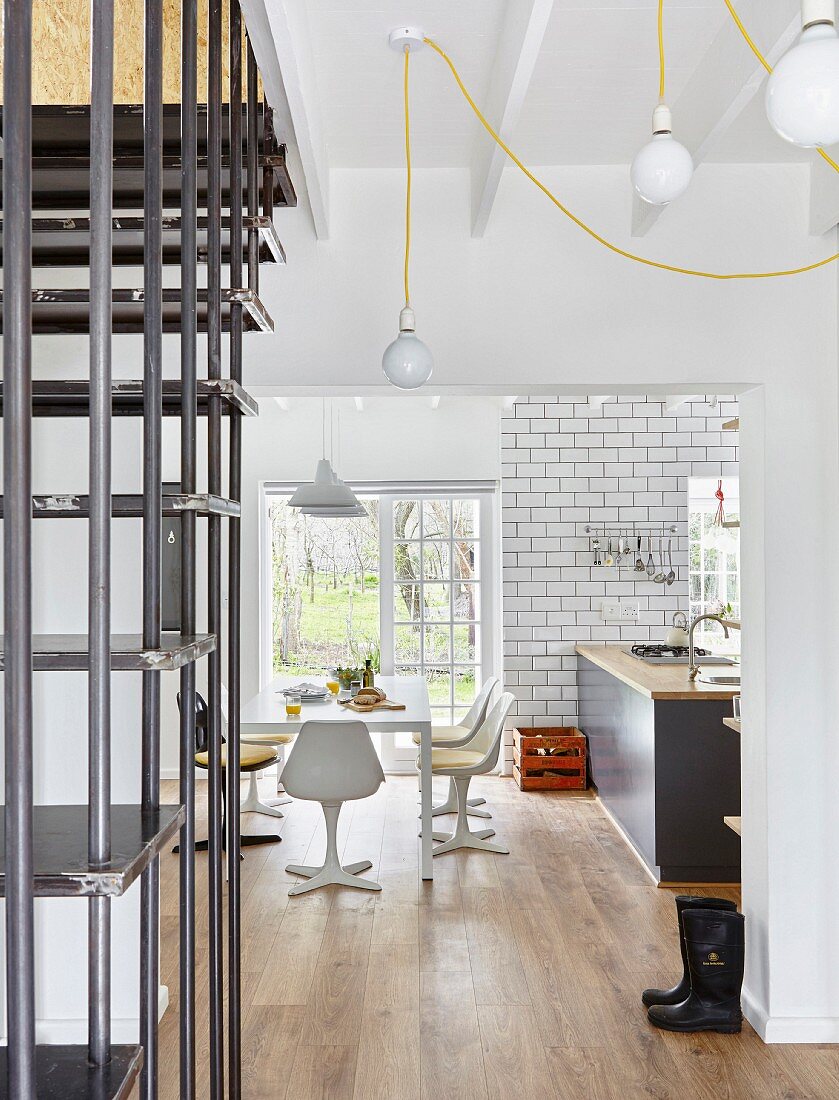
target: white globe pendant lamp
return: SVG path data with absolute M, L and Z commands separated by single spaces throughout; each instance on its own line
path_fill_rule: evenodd
M 633 186 L 640 198 L 653 205 L 665 205 L 675 200 L 686 190 L 692 178 L 694 167 L 691 155 L 687 148 L 672 137 L 672 113 L 664 103 L 659 103 L 653 111 L 652 139 L 638 152 L 631 166 L 631 178 Z
M 802 147 L 822 147 L 839 142 L 839 38 L 835 25 L 835 0 L 802 0 L 802 33 L 797 43 L 780 60 L 770 75 L 766 90 L 766 110 L 770 124 L 783 139 Z
M 417 338 L 415 316 L 413 309 L 406 305 L 400 312 L 398 337 L 385 349 L 382 362 L 383 371 L 389 382 L 398 388 L 408 390 L 419 388 L 428 382 L 433 372 L 433 356 L 426 344 Z
M 421 48 L 424 43 L 424 35 L 421 29 L 416 27 L 402 27 L 391 31 L 389 38 L 390 47 L 404 54 L 404 107 L 405 129 L 406 185 L 404 272 L 405 304 L 399 315 L 399 332 L 397 338 L 386 348 L 382 360 L 382 370 L 388 381 L 397 388 L 405 390 L 417 389 L 428 383 L 433 371 L 433 357 L 431 351 L 416 335 L 416 318 L 410 303 L 409 282 L 409 265 L 411 238 L 411 188 L 412 184 L 409 97 L 409 60 L 411 51 Z

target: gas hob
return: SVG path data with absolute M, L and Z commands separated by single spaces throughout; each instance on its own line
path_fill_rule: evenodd
M 689 651 L 687 646 L 671 646 L 660 644 L 638 644 L 631 647 L 627 652 L 637 659 L 649 664 L 666 665 L 687 665 L 689 661 Z M 733 661 L 726 657 L 712 655 L 706 650 L 695 646 L 695 654 L 698 664 L 707 665 L 713 664 L 722 665 L 733 665 Z

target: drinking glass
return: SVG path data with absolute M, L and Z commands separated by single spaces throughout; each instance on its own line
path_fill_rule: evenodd
M 295 716 L 301 714 L 302 704 L 300 694 L 290 694 L 286 696 L 286 714 L 289 716 Z

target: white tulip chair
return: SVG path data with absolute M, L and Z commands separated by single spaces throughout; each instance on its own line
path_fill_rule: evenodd
M 374 881 L 354 877 L 373 866 L 369 859 L 342 867 L 339 859 L 337 845 L 337 823 L 344 801 L 363 799 L 373 795 L 386 779 L 366 725 L 361 721 L 314 721 L 303 723 L 283 772 L 284 787 L 293 798 L 320 802 L 324 813 L 327 839 L 326 855 L 322 866 L 287 865 L 287 872 L 308 879 L 288 890 L 291 897 L 331 884 L 336 884 L 374 891 L 381 891 L 381 885 Z

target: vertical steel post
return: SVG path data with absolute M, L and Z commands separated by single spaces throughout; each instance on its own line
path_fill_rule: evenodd
M 89 785 L 88 832 L 89 861 L 92 865 L 108 863 L 111 855 L 110 801 L 111 797 L 110 592 L 111 452 L 112 200 L 114 8 L 112 0 L 92 4 L 90 150 L 90 288 L 89 567 L 88 781 Z M 97 896 L 89 901 L 89 1009 L 88 1060 L 94 1065 L 104 1065 L 110 1058 L 111 964 L 111 899 Z
M 221 520 L 217 515 L 208 517 L 208 630 L 216 636 L 216 646 L 208 660 L 208 706 L 209 896 L 209 954 L 210 1100 L 224 1100 L 223 976 L 223 900 L 222 896 L 223 856 L 220 695 L 221 681 Z M 207 272 L 208 292 L 208 377 L 213 380 L 221 377 L 221 148 L 222 0 L 209 0 L 208 23 L 208 99 L 207 186 L 208 248 Z M 218 395 L 210 395 L 208 411 L 208 486 L 210 494 L 221 494 L 221 404 Z
M 273 111 L 263 94 L 263 148 L 266 155 L 271 155 L 274 151 L 275 138 L 273 122 Z M 263 169 L 263 214 L 269 218 L 273 218 L 273 194 L 274 176 L 273 169 L 266 165 Z
M 153 650 L 160 645 L 162 482 L 161 464 L 162 408 L 162 140 L 163 0 L 145 0 L 144 115 L 144 368 L 143 405 L 143 645 Z M 153 1100 L 157 1096 L 159 951 L 159 859 L 153 860 L 141 877 L 141 980 L 140 1035 L 145 1054 L 140 1087 L 142 1100 Z M 159 805 L 160 739 L 160 672 L 144 671 L 142 677 L 142 808 L 155 810 Z
M 249 218 L 256 218 L 259 213 L 258 156 L 259 152 L 258 131 L 259 102 L 258 97 L 258 73 L 256 61 L 249 36 L 247 36 L 247 140 L 246 144 L 247 158 L 247 210 Z M 259 231 L 252 225 L 248 233 L 248 287 L 258 294 L 259 290 Z
M 32 0 L 4 0 L 4 245 L 3 254 L 4 282 L 3 351 L 5 380 L 3 450 L 4 509 L 5 729 L 5 853 L 6 977 L 8 1029 L 8 1095 L 16 1100 L 35 1100 L 35 1047 L 33 866 L 31 532 L 31 98 Z
M 182 0 L 181 153 L 181 489 L 185 495 L 196 492 L 197 409 L 197 0 Z M 196 669 L 193 661 L 183 666 L 180 676 L 180 801 L 185 807 L 185 819 L 180 838 L 180 1100 L 195 1100 L 195 796 L 195 715 Z M 181 602 L 182 632 L 190 635 L 196 632 L 196 516 L 191 510 L 182 515 Z
M 229 1019 L 228 1056 L 230 1100 L 241 1100 L 241 897 L 239 812 L 240 800 L 239 762 L 240 754 L 240 575 L 241 565 L 240 520 L 231 517 L 228 521 L 228 768 L 227 828 L 228 838 L 228 981 Z M 230 188 L 229 209 L 230 286 L 239 288 L 242 283 L 243 251 L 242 208 L 242 22 L 239 0 L 230 0 L 229 58 L 230 74 L 229 99 Z M 241 416 L 234 412 L 229 418 L 229 495 L 238 501 L 241 496 Z M 241 305 L 232 305 L 230 321 L 230 370 L 232 379 L 241 383 L 243 321 Z

